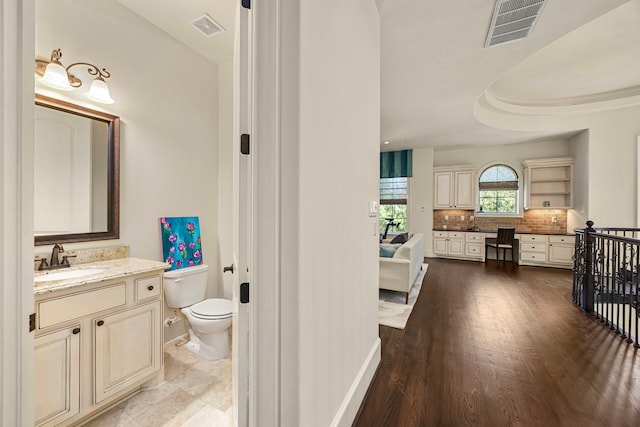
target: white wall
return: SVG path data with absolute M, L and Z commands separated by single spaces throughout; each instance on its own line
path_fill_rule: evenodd
M 433 216 L 433 199 L 434 183 L 433 166 L 434 152 L 433 148 L 413 149 L 413 175 L 410 180 L 409 209 L 409 232 L 413 234 L 420 233 L 425 235 L 425 257 L 433 257 L 432 242 Z
M 510 163 L 519 164 L 524 160 L 531 159 L 553 157 L 560 157 L 568 155 L 568 141 L 564 139 L 525 143 L 506 145 L 473 147 L 454 149 L 437 149 L 434 153 L 434 166 L 471 165 L 481 166 L 491 162 L 502 161 Z
M 341 1 L 283 0 L 282 4 L 281 41 L 282 140 L 280 164 L 282 223 L 282 270 L 281 293 L 284 299 L 280 316 L 282 332 L 282 396 L 280 425 L 305 426 L 351 425 L 353 419 L 380 358 L 378 331 L 378 233 L 377 218 L 368 216 L 368 200 L 378 200 L 379 150 L 379 17 L 375 2 L 368 0 Z
M 233 243 L 232 226 L 234 221 L 232 208 L 233 198 L 233 79 L 233 61 L 224 64 L 220 64 L 218 72 L 219 103 L 218 181 L 218 254 L 220 267 L 233 265 Z M 219 267 L 216 279 L 218 286 L 218 294 L 230 299 L 232 295 L 233 277 L 230 273 L 223 274 Z
M 112 113 L 121 117 L 120 214 L 120 240 L 67 245 L 67 249 L 121 244 L 130 245 L 130 255 L 134 257 L 162 260 L 162 252 L 158 218 L 164 216 L 199 216 L 203 243 L 203 260 L 210 266 L 208 295 L 217 295 L 219 286 L 218 227 L 218 68 L 116 2 L 96 0 L 37 1 L 36 56 L 48 59 L 52 49 L 62 48 L 62 63 L 89 62 L 105 68 L 112 74 L 108 82 L 115 104 L 107 106 L 88 103 L 79 91 L 68 93 L 48 91 L 41 85 L 35 86 L 38 92 Z M 175 331 L 168 331 L 166 339 L 185 332 L 181 326 Z
M 589 207 L 589 131 L 583 131 L 578 134 L 569 140 L 569 155 L 574 158 L 574 183 L 573 188 L 574 208 L 567 211 L 567 230 L 572 230 L 576 228 L 586 228 L 586 222 L 589 218 L 588 205 Z
M 588 219 L 594 221 L 596 227 L 635 227 L 636 223 L 637 173 L 637 156 L 636 139 L 640 132 L 640 107 L 636 107 L 595 114 L 589 117 L 589 149 L 588 162 L 589 168 Z

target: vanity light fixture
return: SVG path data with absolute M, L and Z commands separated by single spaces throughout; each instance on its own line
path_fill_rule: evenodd
M 110 95 L 108 86 L 104 80 L 110 77 L 110 73 L 104 69 L 100 69 L 93 64 L 82 62 L 73 63 L 65 68 L 60 61 L 62 54 L 61 49 L 54 49 L 51 54 L 51 58 L 49 62 L 42 60 L 36 60 L 35 67 L 36 73 L 40 76 L 39 81 L 44 84 L 55 89 L 69 91 L 81 87 L 83 83 L 79 78 L 69 72 L 72 67 L 82 65 L 88 66 L 88 74 L 95 77 L 92 83 L 89 90 L 85 95 L 90 99 L 96 102 L 106 104 L 113 104 L 114 102 Z

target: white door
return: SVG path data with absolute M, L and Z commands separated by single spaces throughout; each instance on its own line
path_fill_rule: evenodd
M 252 245 L 252 163 L 250 134 L 252 125 L 252 81 L 251 10 L 243 6 L 248 2 L 239 2 L 236 17 L 236 30 L 234 60 L 234 133 L 233 156 L 233 241 L 234 268 L 233 273 L 233 305 L 234 309 L 232 349 L 233 367 L 234 425 L 242 427 L 255 423 L 249 415 L 252 404 L 249 400 L 251 383 L 249 372 L 252 347 L 251 329 L 252 303 L 246 301 L 248 289 L 251 283 L 252 271 L 251 249 Z
M 34 189 L 34 231 L 36 235 L 75 233 L 91 231 L 91 188 L 92 182 L 91 163 L 91 122 L 83 117 L 65 113 L 38 105 L 35 110 L 35 133 L 34 168 L 36 185 Z

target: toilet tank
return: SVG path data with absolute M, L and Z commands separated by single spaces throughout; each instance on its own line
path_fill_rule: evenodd
M 168 307 L 173 308 L 181 308 L 190 306 L 205 299 L 207 287 L 208 265 L 200 265 L 171 271 L 165 272 L 163 281 L 165 300 Z

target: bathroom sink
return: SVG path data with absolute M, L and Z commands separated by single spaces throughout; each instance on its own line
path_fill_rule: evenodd
M 39 276 L 35 276 L 34 282 L 39 283 L 37 282 L 53 281 L 62 280 L 81 277 L 88 276 L 104 272 L 107 268 L 86 268 L 84 269 L 79 269 L 59 271 L 53 272 Z

